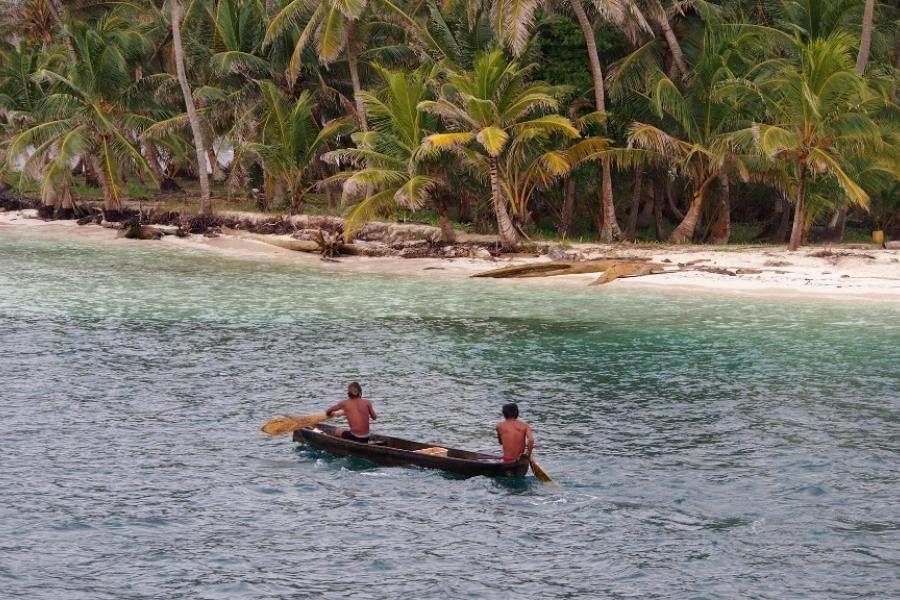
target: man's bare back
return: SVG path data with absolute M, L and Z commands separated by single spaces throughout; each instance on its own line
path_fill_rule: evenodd
M 498 440 L 503 448 L 503 458 L 507 461 L 516 461 L 524 454 L 530 456 L 534 446 L 533 432 L 527 423 L 518 419 L 518 407 L 515 407 L 514 416 L 512 410 L 507 411 L 507 407 L 516 405 L 508 405 L 503 407 L 505 419 L 496 426 Z
M 368 437 L 370 428 L 370 419 L 377 419 L 372 403 L 367 399 L 361 397 L 359 398 L 348 399 L 338 403 L 328 409 L 327 414 L 330 414 L 338 410 L 343 410 L 350 427 L 350 432 L 359 437 Z
M 377 417 L 371 402 L 361 396 L 362 391 L 360 385 L 354 382 L 348 386 L 348 399 L 337 403 L 327 409 L 326 414 L 330 416 L 335 412 L 339 410 L 343 410 L 347 419 L 350 429 L 351 434 L 359 438 L 368 438 L 370 430 L 370 418 L 375 421 Z

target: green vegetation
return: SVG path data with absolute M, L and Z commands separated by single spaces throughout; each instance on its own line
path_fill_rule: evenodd
M 815 239 L 865 239 L 872 228 L 900 235 L 899 10 L 895 3 L 866 0 L 639 0 L 460 2 L 385 0 L 143 0 L 118 1 L 0 0 L 0 185 L 37 195 L 61 214 L 70 214 L 80 198 L 103 198 L 107 212 L 121 208 L 121 198 L 145 198 L 180 189 L 189 198 L 168 195 L 167 208 L 208 211 L 210 190 L 217 209 L 346 214 L 348 235 L 374 217 L 439 223 L 448 241 L 457 229 L 498 233 L 504 246 L 546 238 L 729 243 L 790 243 L 791 249 Z

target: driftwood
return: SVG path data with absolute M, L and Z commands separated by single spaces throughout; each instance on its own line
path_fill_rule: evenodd
M 567 261 L 560 261 L 558 262 L 553 262 L 511 266 L 505 267 L 484 272 L 477 273 L 471 276 L 477 278 L 481 277 L 492 278 L 508 278 L 521 277 L 528 273 L 547 272 L 569 269 L 574 263 Z
M 646 275 L 657 274 L 665 272 L 662 265 L 653 263 L 641 263 L 621 262 L 610 266 L 598 279 L 588 284 L 592 286 L 605 284 L 619 278 L 645 276 Z
M 663 265 L 656 265 L 643 258 L 638 259 L 628 258 L 607 258 L 578 262 L 569 260 L 511 266 L 501 268 L 475 274 L 471 277 L 508 278 L 545 277 L 563 275 L 604 272 L 614 266 L 623 264 L 632 265 L 647 265 L 653 264 L 659 268 Z
M 362 256 L 367 256 L 374 253 L 361 246 L 339 242 L 329 237 L 326 241 L 324 237 L 319 241 L 276 238 L 271 236 L 251 233 L 227 228 L 223 228 L 223 233 L 237 237 L 259 241 L 271 245 L 294 251 L 314 253 L 320 253 L 328 257 L 338 254 Z

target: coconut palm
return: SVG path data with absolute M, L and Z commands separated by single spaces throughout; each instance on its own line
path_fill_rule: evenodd
M 855 69 L 853 53 L 856 43 L 851 35 L 836 32 L 828 37 L 796 42 L 797 59 L 778 59 L 759 67 L 759 75 L 749 89 L 764 98 L 769 120 L 729 136 L 739 145 L 754 146 L 767 157 L 788 166 L 793 179 L 794 213 L 789 249 L 796 250 L 801 244 L 805 227 L 808 223 L 808 193 L 810 185 L 822 179 L 832 180 L 848 202 L 862 207 L 868 204 L 869 196 L 856 180 L 852 161 L 865 154 L 896 176 L 900 171 L 897 147 L 884 143 L 879 125 L 869 116 L 883 104 L 882 98 L 872 93 Z
M 25 164 L 43 160 L 51 165 L 42 173 L 43 189 L 49 192 L 57 182 L 66 181 L 72 165 L 80 158 L 87 157 L 103 189 L 105 209 L 111 213 L 120 209 L 120 195 L 123 184 L 122 177 L 128 171 L 137 172 L 150 181 L 155 181 L 152 171 L 133 141 L 134 133 L 146 124 L 145 118 L 128 110 L 123 100 L 132 84 L 129 58 L 143 49 L 144 39 L 123 19 L 111 15 L 90 26 L 82 22 L 74 22 L 69 27 L 70 36 L 77 61 L 68 63 L 64 74 L 45 69 L 36 74 L 35 80 L 51 86 L 50 92 L 37 106 L 35 123 L 17 135 L 10 145 L 7 161 L 16 161 L 28 155 L 30 146 L 35 148 Z
M 258 158 L 266 176 L 266 194 L 277 206 L 287 194 L 291 206 L 295 208 L 302 199 L 306 186 L 305 176 L 311 164 L 322 152 L 325 145 L 339 135 L 349 132 L 354 127 L 348 118 L 334 120 L 320 127 L 314 117 L 315 102 L 310 92 L 303 92 L 296 100 L 286 94 L 270 81 L 261 81 L 259 85 L 262 99 L 258 117 L 260 124 L 258 141 L 246 144 L 246 151 Z
M 183 11 L 179 0 L 170 0 L 171 20 L 173 39 L 174 58 L 176 66 L 178 80 L 181 87 L 195 146 L 198 166 L 197 172 L 200 184 L 201 195 L 200 199 L 201 213 L 206 214 L 211 214 L 212 210 L 208 174 L 207 154 L 201 126 L 190 85 L 186 75 L 184 53 L 181 35 L 181 22 Z
M 441 149 L 457 149 L 469 150 L 486 162 L 490 182 L 492 202 L 501 243 L 506 248 L 515 247 L 522 237 L 509 215 L 509 199 L 504 192 L 499 165 L 519 138 L 538 141 L 554 134 L 576 139 L 581 135 L 568 118 L 555 114 L 535 115 L 559 107 L 554 88 L 545 83 L 527 81 L 528 68 L 506 59 L 501 51 L 495 50 L 476 57 L 473 70 L 469 72 L 449 71 L 446 77 L 447 83 L 441 88 L 438 100 L 421 102 L 419 106 L 422 110 L 441 116 L 450 132 L 432 134 L 425 139 L 425 146 Z
M 525 49 L 536 11 L 544 3 L 533 0 L 509 0 L 492 4 L 492 19 L 500 38 L 514 53 L 519 54 Z M 584 37 L 592 76 L 595 106 L 597 112 L 605 114 L 607 110 L 603 71 L 596 44 L 594 26 L 582 0 L 565 0 L 564 4 L 575 16 Z M 591 4 L 597 17 L 614 25 L 636 40 L 641 31 L 649 32 L 650 28 L 634 0 L 595 0 Z M 621 232 L 616 218 L 611 176 L 610 161 L 603 157 L 601 186 L 602 222 L 600 237 L 604 242 L 621 239 Z
M 441 152 L 423 143 L 430 130 L 434 131 L 439 125 L 438 118 L 419 110 L 419 103 L 432 97 L 429 84 L 435 73 L 433 68 L 424 66 L 408 74 L 373 66 L 385 84 L 376 92 L 363 92 L 362 97 L 372 121 L 372 130 L 353 135 L 358 147 L 334 150 L 326 155 L 325 159 L 335 163 L 349 165 L 356 168 L 338 173 L 326 181 L 343 181 L 343 202 L 356 203 L 347 215 L 344 235 L 348 238 L 363 224 L 379 215 L 400 207 L 417 210 L 433 198 L 438 206 L 445 241 L 452 241 L 453 231 L 447 217 L 442 194 L 432 198 L 431 194 L 443 183 L 446 170 L 440 162 Z
M 359 126 L 365 132 L 368 128 L 363 100 L 360 96 L 361 88 L 358 61 L 357 37 L 361 19 L 368 8 L 366 0 L 293 0 L 288 3 L 273 17 L 266 34 L 266 43 L 271 43 L 275 38 L 289 32 L 297 25 L 302 26 L 288 69 L 289 80 L 295 81 L 299 75 L 302 54 L 307 45 L 314 41 L 319 61 L 326 65 L 336 61 L 345 51 L 350 74 Z
M 670 240 L 678 244 L 693 240 L 708 195 L 717 185 L 726 204 L 722 209 L 727 211 L 728 174 L 746 172 L 745 161 L 731 151 L 724 151 L 720 141 L 722 137 L 741 127 L 744 114 L 734 98 L 722 93 L 722 87 L 743 73 L 754 56 L 751 52 L 752 41 L 757 34 L 736 28 L 723 29 L 708 27 L 704 31 L 694 58 L 692 75 L 686 80 L 672 79 L 653 63 L 631 64 L 616 72 L 616 77 L 636 84 L 638 78 L 625 69 L 638 70 L 646 92 L 644 96 L 656 119 L 646 122 L 635 121 L 628 130 L 629 150 L 613 154 L 625 165 L 646 165 L 669 170 L 687 180 L 691 191 L 691 203 L 682 220 L 670 236 Z M 719 243 L 727 241 L 727 225 L 715 238 Z M 745 106 L 752 106 L 751 100 L 747 98 Z

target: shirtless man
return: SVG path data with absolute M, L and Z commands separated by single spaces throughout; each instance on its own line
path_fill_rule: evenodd
M 351 382 L 348 387 L 348 399 L 340 402 L 327 409 L 326 413 L 329 417 L 338 410 L 343 410 L 350 426 L 349 432 L 340 428 L 336 429 L 336 435 L 344 439 L 368 444 L 369 438 L 369 419 L 376 420 L 377 416 L 370 401 L 362 397 L 362 390 L 360 384 L 356 382 Z
M 519 411 L 517 404 L 509 403 L 502 406 L 503 421 L 496 426 L 496 430 L 499 442 L 503 448 L 503 462 L 514 462 L 524 455 L 530 457 L 534 446 L 533 432 L 527 423 L 518 419 Z

